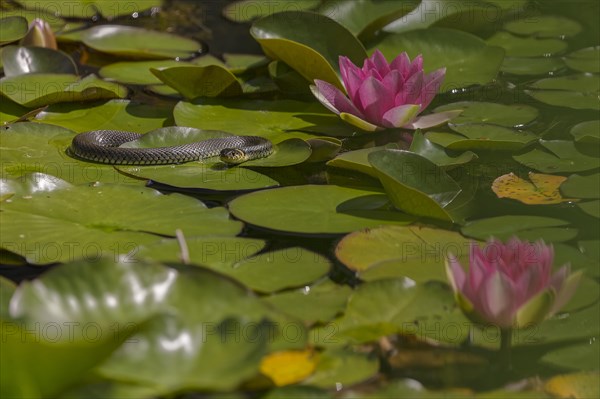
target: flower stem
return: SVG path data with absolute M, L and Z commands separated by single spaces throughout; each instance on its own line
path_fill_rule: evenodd
M 512 368 L 511 350 L 512 336 L 512 328 L 501 329 L 501 333 L 500 352 L 501 362 L 503 366 L 509 369 Z

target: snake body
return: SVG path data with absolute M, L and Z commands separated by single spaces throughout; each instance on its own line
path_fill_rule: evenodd
M 238 164 L 250 160 L 269 156 L 273 150 L 271 142 L 263 138 L 255 136 L 232 136 L 212 139 L 175 146 L 150 148 L 124 148 L 118 146 L 138 139 L 144 135 L 132 132 L 115 130 L 96 130 L 79 134 L 72 140 L 70 151 L 77 157 L 96 162 L 117 165 L 160 165 L 189 162 L 217 156 L 224 162 L 230 164 Z

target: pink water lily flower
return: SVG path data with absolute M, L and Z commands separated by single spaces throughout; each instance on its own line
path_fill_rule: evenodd
M 381 51 L 376 50 L 371 57 L 366 59 L 362 68 L 355 65 L 345 56 L 339 56 L 340 72 L 348 97 L 334 85 L 321 80 L 315 80 L 315 86 L 311 86 L 312 92 L 323 105 L 347 122 L 367 131 L 374 131 L 386 128 L 406 128 L 410 129 L 425 128 L 438 125 L 450 119 L 455 113 L 446 115 L 434 114 L 418 118 L 418 114 L 425 110 L 437 93 L 444 79 L 446 70 L 442 68 L 428 74 L 423 72 L 423 59 L 420 55 L 411 60 L 404 51 L 389 64 Z
M 449 256 L 446 266 L 447 275 L 457 298 L 459 304 L 465 313 L 476 321 L 493 324 L 502 329 L 518 328 L 538 323 L 560 310 L 570 299 L 574 293 L 581 277 L 581 272 L 570 274 L 570 265 L 565 265 L 552 274 L 552 264 L 554 255 L 552 246 L 545 245 L 542 240 L 532 243 L 513 238 L 505 244 L 495 239 L 489 240 L 483 249 L 477 244 L 471 244 L 470 255 L 470 268 L 466 274 L 456 257 Z

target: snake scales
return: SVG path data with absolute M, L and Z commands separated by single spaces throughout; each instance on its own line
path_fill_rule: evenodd
M 129 165 L 159 165 L 181 163 L 219 156 L 222 162 L 235 165 L 250 160 L 269 156 L 273 150 L 271 142 L 263 138 L 255 136 L 233 136 L 217 138 L 175 146 L 150 148 L 124 148 L 118 146 L 138 139 L 144 135 L 132 132 L 113 130 L 96 130 L 79 134 L 72 140 L 70 151 L 77 157 L 96 162 L 108 164 Z

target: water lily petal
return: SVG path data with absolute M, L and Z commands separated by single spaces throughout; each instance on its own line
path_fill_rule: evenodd
M 390 66 L 392 70 L 397 70 L 402 76 L 405 81 L 408 78 L 411 64 L 410 59 L 405 51 L 399 55 L 391 62 Z
M 385 112 L 394 106 L 393 93 L 379 81 L 372 77 L 368 77 L 362 84 L 359 90 L 358 94 L 360 98 L 360 105 L 356 104 L 363 113 L 365 117 L 364 119 L 374 124 L 381 126 L 382 124 L 382 118 Z
M 433 99 L 437 94 L 445 78 L 446 68 L 441 68 L 426 76 L 425 79 L 425 84 L 420 98 L 420 102 L 422 105 L 423 111 L 430 104 Z
M 528 327 L 533 324 L 538 324 L 546 318 L 552 308 L 556 298 L 556 293 L 554 289 L 550 288 L 551 289 L 544 290 L 532 298 L 519 308 L 516 314 L 516 326 L 520 328 Z
M 390 128 L 397 128 L 402 127 L 411 122 L 416 116 L 420 111 L 420 106 L 412 104 L 407 104 L 392 108 L 383 114 L 382 121 L 383 126 Z
M 433 127 L 438 126 L 454 118 L 464 111 L 462 110 L 453 110 L 439 113 L 435 113 L 415 118 L 412 122 L 402 127 L 415 130 L 418 129 L 425 129 Z
M 412 75 L 423 70 L 423 58 L 421 54 L 420 54 L 414 58 L 410 66 L 410 67 L 407 78 Z
M 365 131 L 372 132 L 383 130 L 383 128 L 379 126 L 370 123 L 354 115 L 346 113 L 340 113 L 340 118 L 344 121 Z
M 479 303 L 474 303 L 476 308 L 479 306 L 485 319 L 501 328 L 508 328 L 512 326 L 515 313 L 514 303 L 513 301 L 515 289 L 513 283 L 500 272 L 496 271 L 492 275 L 487 277 L 480 288 L 478 294 Z
M 424 87 L 424 77 L 422 71 L 414 74 L 406 81 L 400 93 L 402 93 L 403 101 L 404 104 L 420 104 L 420 100 L 422 91 Z
M 356 66 L 351 62 L 349 58 L 344 56 L 340 56 L 339 59 L 340 71 L 344 85 L 352 102 L 355 102 L 356 100 L 357 93 L 365 77 L 361 69 Z
M 311 86 L 311 90 L 313 94 L 322 104 L 333 112 L 339 114 L 342 112 L 353 114 L 362 118 L 362 114 L 340 90 L 330 83 L 320 80 L 315 80 L 316 86 Z
M 457 257 L 452 254 L 448 254 L 445 264 L 445 268 L 447 277 L 452 287 L 454 292 L 462 292 L 466 279 L 466 274 Z
M 391 70 L 389 65 L 385 57 L 381 51 L 377 49 L 369 59 L 370 63 L 378 72 L 380 76 L 385 77 Z
M 557 296 L 553 306 L 549 314 L 554 314 L 567 304 L 574 294 L 575 293 L 583 274 L 582 270 L 572 274 L 565 279 L 560 289 L 557 293 Z

